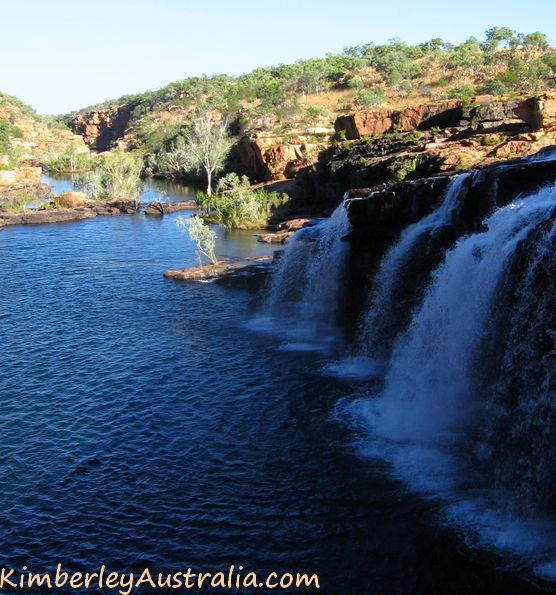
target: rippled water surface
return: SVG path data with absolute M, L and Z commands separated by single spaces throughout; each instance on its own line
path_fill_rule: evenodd
M 323 372 L 331 358 L 317 351 L 296 352 L 288 349 L 277 335 L 253 328 L 253 293 L 204 283 L 182 284 L 162 279 L 162 270 L 194 263 L 193 250 L 170 216 L 160 219 L 126 216 L 55 225 L 7 228 L 0 232 L 0 445 L 0 557 L 4 565 L 45 570 L 60 562 L 73 569 L 95 570 L 102 563 L 119 570 L 139 569 L 146 565 L 161 571 L 181 570 L 190 565 L 209 570 L 241 564 L 249 570 L 318 572 L 324 594 L 434 593 L 528 593 L 536 590 L 518 575 L 502 570 L 503 560 L 469 553 L 458 536 L 442 528 L 435 505 L 410 494 L 379 465 L 357 457 L 353 432 L 336 421 L 333 414 L 338 400 L 358 393 L 358 376 L 339 379 Z M 218 253 L 234 257 L 269 253 L 269 248 L 255 242 L 251 233 L 219 234 Z

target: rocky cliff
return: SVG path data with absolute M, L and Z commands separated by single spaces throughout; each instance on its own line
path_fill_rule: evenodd
M 319 153 L 317 165 L 300 173 L 297 180 L 305 195 L 320 203 L 337 203 L 348 189 L 356 187 L 373 187 L 379 184 L 421 178 L 445 172 L 456 171 L 532 154 L 549 145 L 556 144 L 556 97 L 539 96 L 519 101 L 498 101 L 491 97 L 477 97 L 472 103 L 450 102 L 416 106 L 398 112 L 388 111 L 359 112 L 338 118 L 336 122 L 336 138 L 327 149 Z
M 70 121 L 70 127 L 74 134 L 81 135 L 86 145 L 92 149 L 99 151 L 104 151 L 121 146 L 126 149 L 128 144 L 122 140 L 128 127 L 131 111 L 128 105 L 113 106 L 101 111 L 92 111 L 86 114 L 77 113 Z

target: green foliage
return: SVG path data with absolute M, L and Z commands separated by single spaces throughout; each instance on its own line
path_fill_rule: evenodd
M 31 118 L 37 121 L 38 117 L 34 109 L 20 100 L 16 97 L 5 93 L 0 92 L 0 106 L 5 105 L 11 105 L 17 108 L 22 114 Z
M 11 213 L 17 213 L 26 210 L 34 202 L 34 198 L 27 193 L 23 192 L 19 192 L 16 196 L 12 196 L 5 200 L 0 201 L 0 212 Z
M 219 121 L 217 115 L 205 109 L 193 120 L 191 128 L 185 135 L 184 155 L 194 169 L 204 170 L 207 180 L 207 193 L 210 197 L 212 191 L 212 179 L 215 173 L 221 170 L 234 142 L 229 136 L 225 120 Z
M 541 32 L 521 33 L 499 26 L 487 30 L 483 40 L 472 37 L 458 44 L 450 44 L 438 37 L 414 46 L 394 38 L 384 45 L 371 43 L 346 48 L 339 54 L 329 53 L 324 57 L 261 68 L 236 76 L 222 75 L 192 77 L 174 82 L 161 89 L 136 95 L 128 95 L 116 100 L 85 108 L 81 113 L 114 105 L 126 104 L 131 114 L 130 124 L 140 149 L 149 156 L 146 165 L 149 172 L 176 177 L 190 174 L 200 166 L 188 162 L 182 147 L 171 145 L 177 138 L 189 135 L 197 115 L 195 107 L 218 112 L 231 122 L 244 122 L 250 118 L 272 114 L 277 116 L 277 129 L 287 129 L 288 123 L 298 118 L 308 123 L 326 115 L 319 107 L 307 107 L 303 99 L 309 94 L 319 94 L 329 89 L 353 89 L 356 93 L 356 105 L 367 110 L 390 99 L 404 97 L 416 92 L 427 97 L 444 94 L 464 100 L 475 93 L 475 88 L 498 95 L 529 93 L 556 86 L 556 51 L 549 48 L 546 36 Z M 162 123 L 156 114 L 171 109 L 182 109 L 184 115 L 173 123 Z
M 308 117 L 312 121 L 318 120 L 321 118 L 329 116 L 329 112 L 326 108 L 319 106 L 310 106 L 306 109 Z
M 49 172 L 54 173 L 80 173 L 90 171 L 95 166 L 93 161 L 88 153 L 78 153 L 74 147 L 69 147 L 62 153 L 58 153 L 54 151 L 50 151 L 41 155 L 40 160 Z
M 95 170 L 86 175 L 83 182 L 83 189 L 92 200 L 129 200 L 138 202 L 143 186 L 140 178 L 143 165 L 141 157 L 135 154 L 116 151 L 99 157 L 95 163 Z
M 467 100 L 476 95 L 476 90 L 474 86 L 469 84 L 454 87 L 447 92 L 446 96 L 450 99 Z
M 490 134 L 484 134 L 480 139 L 480 145 L 487 147 L 494 146 L 500 144 L 506 140 L 506 136 L 502 135 Z
M 362 109 L 369 109 L 385 103 L 386 99 L 385 93 L 383 89 L 377 88 L 378 89 L 366 90 L 360 91 L 356 96 L 355 100 L 358 106 Z
M 181 217 L 176 218 L 176 224 L 183 232 L 188 234 L 190 239 L 194 242 L 199 266 L 202 266 L 203 255 L 212 264 L 218 263 L 215 253 L 215 247 L 216 233 L 204 222 L 203 218 L 197 216 L 193 216 L 189 218 Z
M 388 170 L 391 180 L 395 182 L 400 182 L 406 179 L 416 170 L 418 163 L 418 159 L 417 155 L 412 155 L 406 158 L 393 160 L 388 166 Z
M 287 195 L 267 191 L 263 189 L 251 191 L 245 188 L 239 188 L 233 191 L 219 195 L 198 194 L 197 201 L 205 217 L 212 222 L 224 225 L 229 228 L 244 229 L 255 229 L 265 227 L 274 210 L 283 205 L 288 201 Z
M 10 140 L 14 138 L 22 138 L 22 131 L 17 127 L 11 123 L 5 120 L 0 120 L 0 154 L 10 154 L 12 150 Z
M 248 177 L 244 175 L 240 177 L 234 172 L 230 172 L 218 180 L 216 188 L 217 192 L 221 193 L 224 192 L 234 191 L 242 189 L 246 189 L 250 187 L 251 183 Z

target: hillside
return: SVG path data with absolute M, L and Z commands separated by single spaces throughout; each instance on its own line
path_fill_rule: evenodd
M 166 177 L 181 177 L 184 172 L 175 166 L 175 159 L 167 159 L 168 153 L 174 157 L 193 114 L 203 107 L 221 114 L 230 121 L 232 134 L 257 140 L 264 150 L 278 150 L 287 145 L 306 146 L 308 153 L 313 153 L 329 140 L 337 117 L 354 111 L 384 109 L 402 109 L 408 106 L 454 99 L 466 101 L 477 95 L 487 94 L 510 99 L 546 92 L 556 86 L 556 50 L 550 47 L 546 36 L 539 32 L 528 34 L 517 33 L 505 27 L 493 27 L 487 31 L 483 41 L 471 38 L 456 46 L 438 38 L 418 45 L 410 45 L 396 39 L 385 45 L 370 44 L 346 48 L 341 54 L 328 54 L 324 57 L 257 69 L 239 76 L 217 75 L 210 77 L 193 77 L 172 83 L 161 89 L 101 103 L 62 117 L 75 132 L 82 135 L 90 147 L 101 151 L 117 147 L 139 150 L 146 155 L 147 172 Z M 248 155 L 238 156 L 232 155 L 231 169 L 241 170 Z M 274 174 L 252 169 L 248 173 L 261 180 Z
M 40 162 L 43 154 L 50 151 L 62 152 L 71 147 L 78 152 L 87 152 L 88 150 L 81 137 L 53 118 L 38 116 L 31 107 L 26 105 L 16 98 L 0 92 L 0 155 L 4 156 L 5 165 L 10 164 L 14 166 L 24 163 L 33 163 Z

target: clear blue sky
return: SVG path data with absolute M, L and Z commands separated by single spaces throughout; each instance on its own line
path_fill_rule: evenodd
M 420 0 L 275 0 L 271 2 L 246 0 L 5 0 L 1 4 L 2 31 L 0 37 L 0 90 L 17 96 L 43 113 L 60 113 L 126 94 L 158 88 L 172 81 L 192 75 L 222 73 L 237 74 L 253 68 L 341 51 L 346 46 L 371 42 L 382 43 L 393 37 L 417 43 L 438 36 L 455 43 L 473 35 L 480 37 L 491 25 L 508 26 L 521 32 L 543 31 L 556 44 L 556 0 L 468 0 L 464 2 Z

